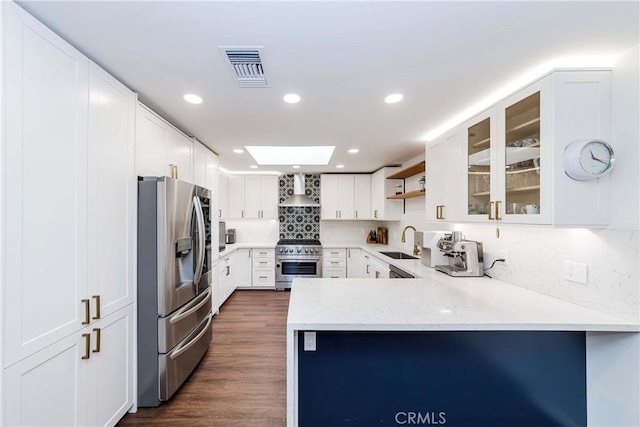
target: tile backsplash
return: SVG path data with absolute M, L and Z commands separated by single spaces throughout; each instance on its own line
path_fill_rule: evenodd
M 286 239 L 320 239 L 320 207 L 279 207 L 279 237 Z M 320 202 L 320 174 L 310 174 L 305 176 L 305 194 L 314 200 Z M 279 202 L 282 202 L 294 193 L 293 175 L 281 175 L 279 179 Z

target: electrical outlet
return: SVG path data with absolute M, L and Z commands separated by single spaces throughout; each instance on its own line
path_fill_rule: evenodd
M 316 351 L 316 332 L 304 332 L 304 351 Z
M 507 250 L 500 250 L 499 253 L 498 259 L 504 259 L 504 262 L 503 260 L 502 265 L 507 266 L 509 265 L 509 251 Z
M 564 279 L 570 281 L 586 285 L 587 283 L 587 277 L 588 265 L 581 263 L 566 261 L 564 263 Z

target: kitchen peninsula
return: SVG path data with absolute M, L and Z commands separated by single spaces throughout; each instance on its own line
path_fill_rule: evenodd
M 287 422 L 289 426 L 407 424 L 468 426 L 497 425 L 587 425 L 589 414 L 598 410 L 598 369 L 591 362 L 601 349 L 593 340 L 600 333 L 638 332 L 637 324 L 496 280 L 485 278 L 453 278 L 434 271 L 420 279 L 295 279 L 292 289 L 287 323 Z

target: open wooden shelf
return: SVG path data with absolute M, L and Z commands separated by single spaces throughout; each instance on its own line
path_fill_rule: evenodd
M 387 199 L 405 199 L 419 197 L 424 197 L 425 195 L 425 191 L 417 190 L 413 191 L 412 191 L 400 194 L 389 196 L 388 195 Z
M 412 165 L 393 174 L 388 176 L 387 179 L 404 179 L 417 174 L 425 172 L 425 161 Z

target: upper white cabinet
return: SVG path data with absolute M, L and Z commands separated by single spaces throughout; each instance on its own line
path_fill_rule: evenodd
M 463 219 L 471 221 L 503 221 L 508 223 L 547 224 L 562 226 L 588 225 L 592 226 L 607 225 L 609 216 L 609 176 L 590 181 L 574 181 L 564 173 L 562 163 L 565 146 L 575 140 L 589 138 L 610 139 L 610 71 L 556 71 L 500 102 L 494 107 L 463 124 L 463 153 L 464 165 L 462 191 L 466 198 Z
M 211 151 L 205 148 L 205 185 L 203 185 L 214 193 L 214 198 L 219 199 L 218 195 L 217 195 L 219 183 L 219 159 L 217 155 Z
M 326 220 L 336 219 L 341 220 L 364 219 L 370 219 L 371 193 L 371 176 L 368 174 L 321 174 L 321 219 Z
M 1 279 L 3 330 L 1 347 L 3 352 L 3 425 L 81 425 L 114 424 L 133 403 L 132 382 L 132 353 L 136 184 L 134 165 L 134 127 L 136 95 L 12 2 L 3 3 L 3 75 L 2 86 L 4 132 L 2 136 L 2 207 L 3 274 Z M 106 331 L 107 326 L 123 318 L 130 319 L 120 324 L 117 335 Z M 97 348 L 98 336 L 104 331 L 101 349 Z M 109 373 L 108 378 L 96 373 L 100 368 Z M 88 339 L 91 358 L 85 358 Z
M 220 172 L 218 175 L 218 183 L 217 187 L 218 191 L 218 202 L 217 206 L 218 210 L 218 218 L 229 218 L 229 176 Z
M 321 174 L 321 183 L 320 187 L 321 193 L 321 219 L 325 220 L 330 219 L 354 219 L 355 215 L 354 194 L 355 190 L 354 185 L 354 175 L 330 174 Z
M 261 219 L 276 219 L 278 215 L 278 177 L 274 175 L 230 175 L 228 178 L 228 218 Z
M 196 185 L 207 188 L 207 152 L 210 152 L 203 144 L 198 141 L 194 140 L 193 143 L 193 183 Z
M 387 195 L 394 194 L 396 185 L 401 184 L 403 180 L 387 179 L 387 177 L 400 169 L 396 167 L 386 167 L 377 171 L 371 175 L 371 219 L 380 220 L 400 220 L 403 206 L 401 200 L 387 199 Z
M 137 110 L 136 123 L 136 171 L 139 176 L 170 176 L 188 182 L 193 182 L 194 176 L 193 158 L 194 148 L 194 141 L 178 131 L 170 124 L 145 106 L 139 102 Z
M 279 187 L 278 177 L 275 175 L 266 175 L 262 176 L 256 175 L 245 175 L 244 203 L 245 207 L 245 218 L 252 218 L 275 219 L 278 217 Z
M 371 174 L 356 174 L 354 177 L 354 219 L 371 219 Z
M 426 147 L 426 180 L 425 187 L 426 219 L 430 221 L 459 221 L 462 217 L 460 192 L 451 189 L 461 188 L 460 174 L 456 173 L 455 166 L 461 163 L 461 126 L 457 126 L 430 143 Z M 451 168 L 454 168 L 453 174 Z

